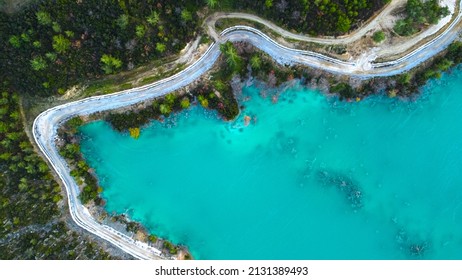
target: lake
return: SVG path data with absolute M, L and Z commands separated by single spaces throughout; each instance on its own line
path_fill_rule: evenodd
M 402 100 L 377 94 L 359 102 L 344 102 L 311 89 L 295 86 L 279 92 L 250 86 L 244 88 L 241 102 L 245 107 L 236 121 L 225 122 L 209 111 L 197 106 L 169 117 L 162 123 L 156 121 L 142 130 L 140 138 L 136 140 L 115 131 L 106 122 L 98 121 L 90 123 L 81 128 L 83 154 L 100 179 L 107 212 L 128 213 L 131 218 L 142 223 L 150 232 L 176 243 L 185 244 L 196 259 L 462 259 L 462 71 L 456 69 L 439 80 L 429 82 L 415 100 Z M 245 116 L 250 117 L 247 126 Z

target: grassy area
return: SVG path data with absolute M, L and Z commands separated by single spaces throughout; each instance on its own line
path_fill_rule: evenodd
M 178 64 L 172 69 L 167 71 L 163 71 L 162 63 L 161 61 L 157 61 L 149 65 L 135 70 L 131 72 L 126 72 L 122 73 L 102 79 L 89 82 L 86 86 L 86 88 L 82 93 L 81 97 L 87 97 L 97 95 L 102 95 L 116 92 L 141 86 L 155 82 L 171 76 L 181 71 L 185 68 L 185 64 Z M 164 62 L 164 64 L 173 63 L 173 59 L 168 62 Z M 158 69 L 153 70 L 154 68 Z

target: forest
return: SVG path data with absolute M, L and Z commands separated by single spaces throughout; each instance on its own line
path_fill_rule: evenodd
M 179 52 L 196 34 L 199 23 L 196 12 L 201 2 L 194 0 L 172 1 L 165 0 L 155 1 L 104 0 L 100 1 L 41 0 L 12 15 L 0 13 L 0 49 L 0 59 L 9 70 L 2 69 L 2 79 L 7 79 L 16 91 L 43 95 L 62 94 L 70 86 L 91 79 L 97 79 L 103 75 L 132 69 L 146 62 Z
M 405 7 L 405 18 L 401 19 L 397 21 L 394 27 L 395 32 L 402 36 L 409 36 L 414 34 L 420 31 L 424 28 L 430 24 L 436 24 L 442 18 L 448 15 L 449 11 L 447 7 L 440 6 L 437 0 L 430 0 L 426 1 L 418 0 L 408 0 Z
M 85 236 L 81 236 L 69 228 L 62 220 L 62 213 L 57 204 L 63 202 L 60 186 L 56 182 L 52 175 L 48 166 L 36 153 L 25 132 L 19 105 L 20 99 L 19 95 L 8 90 L 8 85 L 2 84 L 0 88 L 0 214 L 0 259 L 106 259 L 111 257 Z
M 218 10 L 222 8 L 233 11 L 246 11 L 266 18 L 287 29 L 302 33 L 313 35 L 332 35 L 334 36 L 344 34 L 358 27 L 361 23 L 366 21 L 378 10 L 391 0 L 236 0 L 226 0 L 222 1 L 212 0 L 207 0 L 208 5 L 214 7 Z M 216 3 L 211 5 L 210 3 Z

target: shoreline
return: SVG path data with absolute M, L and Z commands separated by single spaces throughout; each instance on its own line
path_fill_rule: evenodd
M 300 84 L 300 81 L 295 79 L 284 83 L 276 87 L 270 87 L 272 88 L 267 87 L 265 83 L 257 80 L 247 80 L 242 81 L 241 86 L 245 87 L 250 86 L 256 87 L 260 90 L 267 91 L 268 93 L 267 99 L 273 95 L 278 93 L 278 92 L 293 88 L 310 89 L 314 89 L 318 91 L 317 94 L 321 94 L 325 99 L 329 99 L 334 98 L 336 104 L 337 102 L 336 95 L 331 95 L 324 92 L 320 92 L 319 88 L 315 88 L 308 86 L 305 84 Z M 370 97 L 376 97 L 383 98 L 387 99 L 386 95 L 379 94 L 379 96 L 375 95 Z M 238 124 L 243 126 L 243 122 L 242 115 L 240 116 Z M 408 102 L 405 100 L 394 100 L 399 103 L 404 102 Z M 245 104 L 245 99 L 244 101 L 241 99 L 239 103 L 241 105 Z M 140 221 L 141 222 L 136 222 L 142 225 L 144 223 Z M 153 125 L 154 121 L 147 126 Z M 220 118 L 216 119 L 221 122 Z M 200 106 L 198 103 L 196 106 Z M 176 113 L 181 113 L 180 111 Z M 100 119 L 96 121 L 101 121 Z M 411 100 L 412 102 L 415 100 Z M 111 129 L 115 130 L 114 128 Z
M 158 254 L 148 244 L 134 241 L 130 238 L 98 223 L 78 199 L 79 187 L 69 175 L 70 169 L 63 161 L 56 149 L 54 141 L 58 127 L 70 118 L 80 115 L 88 115 L 102 111 L 106 111 L 139 103 L 152 98 L 159 97 L 188 85 L 210 70 L 215 63 L 220 53 L 216 44 L 212 43 L 210 47 L 200 59 L 182 71 L 175 75 L 150 85 L 103 96 L 92 97 L 78 101 L 65 104 L 49 109 L 39 115 L 34 121 L 33 130 L 34 138 L 40 149 L 62 181 L 66 187 L 69 206 L 72 218 L 81 227 L 107 240 L 137 258 L 159 258 Z M 336 61 L 314 53 L 286 48 L 276 43 L 264 34 L 255 29 L 244 27 L 236 27 L 223 33 L 224 40 L 235 41 L 246 41 L 259 48 L 265 52 L 281 65 L 299 62 L 307 66 L 320 67 L 320 61 L 324 60 L 323 71 L 338 70 L 351 77 L 358 77 L 371 78 L 377 76 L 388 76 L 404 72 L 414 67 L 440 51 L 456 38 L 453 33 L 448 35 L 449 29 L 436 39 L 440 39 L 446 36 L 443 41 L 436 44 L 438 40 L 434 40 L 404 58 L 377 70 L 375 74 L 367 74 L 377 68 L 363 69 L 361 65 L 354 65 L 359 72 L 350 71 L 353 64 Z M 417 53 L 425 50 L 434 43 L 437 45 L 431 50 L 433 54 L 428 54 L 422 58 L 416 57 Z M 459 10 L 458 20 L 453 22 L 452 28 L 459 22 L 461 14 Z
M 232 86 L 234 95 L 238 104 L 239 108 L 245 107 L 245 100 L 242 99 L 241 92 L 243 87 L 250 86 L 254 86 L 266 92 L 271 96 L 275 95 L 279 92 L 295 87 L 299 87 L 318 91 L 327 97 L 333 97 L 340 98 L 339 94 L 330 92 L 330 78 L 325 73 L 310 69 L 311 70 L 303 69 L 309 72 L 320 72 L 310 78 L 303 77 L 304 73 L 295 78 L 281 81 L 277 76 L 277 84 L 270 85 L 268 81 L 262 80 L 250 73 L 244 77 L 236 78 L 234 76 Z M 150 232 L 146 229 L 141 221 L 131 220 L 129 213 L 118 214 L 114 212 L 110 214 L 104 207 L 104 198 L 101 206 L 91 202 L 88 208 L 91 215 L 104 225 L 115 228 L 125 234 L 134 236 L 136 240 L 148 243 Z M 85 118 L 84 124 L 90 123 L 94 121 L 101 120 L 108 122 L 108 116 L 115 113 L 121 115 L 128 113 L 138 114 L 142 111 L 151 106 L 152 102 L 159 101 L 159 97 L 154 99 L 149 99 L 131 106 L 103 112 Z M 174 92 L 178 99 L 189 94 L 188 92 L 194 91 L 198 88 L 203 87 L 207 80 L 202 77 L 186 88 L 182 88 Z M 174 254 L 179 258 L 187 256 L 187 259 L 193 257 L 185 244 L 172 245 L 178 250 L 178 254 Z M 160 237 L 160 242 L 151 242 L 155 248 L 161 251 L 166 250 L 161 243 L 165 241 L 171 244 L 165 237 Z M 384 81 L 375 83 L 374 91 L 384 93 L 387 79 Z M 150 119 L 148 123 L 139 125 L 140 128 L 151 125 L 152 122 L 157 120 L 162 122 L 164 117 L 157 116 Z M 272 67 L 281 71 L 287 70 L 289 68 L 277 64 L 273 61 Z M 235 121 L 241 114 L 243 110 L 239 110 L 239 114 L 231 120 L 222 119 L 218 113 L 218 119 L 225 121 Z M 70 135 L 72 140 L 69 142 L 80 144 L 77 135 Z M 217 68 L 225 67 L 224 61 L 218 61 Z M 411 98 L 420 94 L 416 92 L 411 95 L 401 96 L 405 98 Z M 98 181 L 97 174 L 92 171 L 89 173 Z M 125 130 L 119 131 L 113 125 L 112 128 L 120 133 L 128 133 Z M 197 106 L 201 106 L 197 99 L 192 105 Z M 124 229 L 124 227 L 132 226 L 135 230 Z M 171 113 L 174 114 L 181 112 L 182 108 Z M 374 94 L 365 94 L 361 99 L 369 96 Z M 356 100 L 344 100 L 344 102 L 353 102 Z M 207 108 L 211 111 L 215 111 L 213 108 Z M 423 64 L 420 68 L 425 68 Z

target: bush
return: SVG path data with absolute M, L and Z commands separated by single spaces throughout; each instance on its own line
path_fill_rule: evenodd
M 336 85 L 331 87 L 330 90 L 330 91 L 334 93 L 338 93 L 341 99 L 346 98 L 344 99 L 349 99 L 355 97 L 355 95 L 356 95 L 354 90 L 349 84 L 345 83 L 340 83 Z
M 138 139 L 140 135 L 140 128 L 129 128 L 129 132 L 131 137 L 135 139 Z
M 175 246 L 171 243 L 167 241 L 164 241 L 163 247 L 169 251 L 169 253 L 173 255 L 177 253 L 177 249 L 176 246 Z
M 379 43 L 383 41 L 384 39 L 385 41 L 385 33 L 382 31 L 378 31 L 373 34 L 372 39 L 375 41 L 373 42 Z
M 152 243 L 153 243 L 157 242 L 158 238 L 154 235 L 152 234 L 148 236 L 148 240 Z
M 185 109 L 189 108 L 190 104 L 190 102 L 188 98 L 187 97 L 183 97 L 185 98 L 182 98 L 180 105 L 181 105 L 181 108 Z

